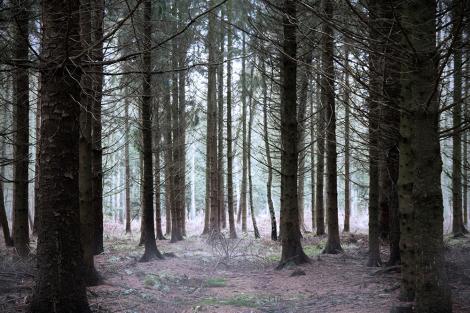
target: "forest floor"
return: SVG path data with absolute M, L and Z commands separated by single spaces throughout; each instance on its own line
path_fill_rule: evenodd
M 94 312 L 148 313 L 153 312 L 211 312 L 236 313 L 267 312 L 376 313 L 389 312 L 391 307 L 397 300 L 400 274 L 395 271 L 385 271 L 365 266 L 367 255 L 367 237 L 359 234 L 342 235 L 343 255 L 324 255 L 320 253 L 327 237 L 317 237 L 307 233 L 303 241 L 304 250 L 311 258 L 311 263 L 297 267 L 288 267 L 282 270 L 275 270 L 280 254 L 280 245 L 267 239 L 256 239 L 249 237 L 233 240 L 222 238 L 209 243 L 206 238 L 195 236 L 174 244 L 164 241 L 157 241 L 160 251 L 172 256 L 146 263 L 138 263 L 144 249 L 138 246 L 138 235 L 123 235 L 121 226 L 108 226 L 104 253 L 96 257 L 96 266 L 103 279 L 103 284 L 88 289 L 89 302 Z M 6 250 L 2 241 L 0 247 L 0 312 L 25 312 L 32 292 L 34 268 L 34 259 L 19 261 L 11 249 Z M 456 239 L 446 238 L 446 249 L 447 265 L 453 295 L 454 313 L 470 312 L 470 237 Z M 387 258 L 386 247 L 383 251 L 383 259 Z

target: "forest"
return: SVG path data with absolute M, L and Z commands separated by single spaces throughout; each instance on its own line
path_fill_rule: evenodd
M 0 313 L 194 313 L 198 312 L 229 313 L 470 313 L 470 248 L 469 221 L 470 193 L 470 0 L 0 0 Z

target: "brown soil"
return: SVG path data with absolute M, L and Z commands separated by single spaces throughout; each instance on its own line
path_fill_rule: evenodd
M 157 242 L 162 253 L 171 253 L 166 259 L 143 263 L 138 262 L 144 248 L 137 246 L 138 236 L 115 235 L 122 233 L 120 226 L 113 225 L 113 231 L 108 231 L 105 252 L 96 257 L 96 265 L 104 280 L 104 284 L 89 289 L 89 299 L 92 309 L 96 312 L 148 313 L 153 312 L 219 312 L 230 313 L 269 312 L 374 313 L 389 312 L 398 295 L 399 272 L 391 271 L 376 273 L 378 268 L 366 268 L 367 237 L 360 235 L 349 235 L 342 238 L 345 254 L 335 255 L 321 255 L 325 239 L 306 235 L 303 243 L 307 254 L 311 257 L 311 263 L 300 267 L 306 275 L 290 276 L 297 267 L 288 267 L 280 271 L 275 270 L 280 252 L 279 245 L 266 239 L 256 240 L 247 237 L 236 240 L 219 238 L 209 243 L 206 238 L 195 236 L 175 244 L 164 241 Z M 0 312 L 24 312 L 27 308 L 33 284 L 32 279 L 34 272 L 33 259 L 20 261 L 14 255 L 14 250 L 4 248 L 3 241 L 0 245 Z M 454 313 L 470 312 L 470 238 L 446 239 L 446 251 L 448 258 L 448 270 L 454 303 Z M 383 259 L 387 258 L 385 249 Z

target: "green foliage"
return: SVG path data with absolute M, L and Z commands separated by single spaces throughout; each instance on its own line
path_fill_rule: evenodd
M 217 277 L 213 277 L 215 278 L 209 278 L 205 283 L 207 287 L 222 287 L 226 286 L 226 280 L 223 278 Z

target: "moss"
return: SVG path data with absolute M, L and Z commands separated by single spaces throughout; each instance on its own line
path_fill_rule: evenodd
M 226 281 L 224 278 L 216 277 L 214 278 L 209 278 L 205 283 L 207 287 L 222 287 L 226 286 Z

